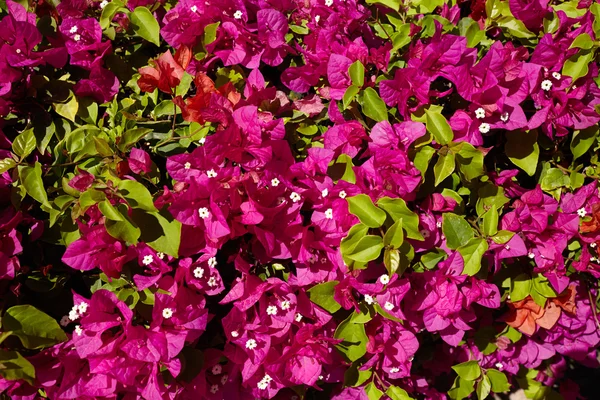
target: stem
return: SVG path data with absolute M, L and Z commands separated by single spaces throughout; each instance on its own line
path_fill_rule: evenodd
M 597 312 L 597 305 L 595 301 L 593 301 L 591 292 L 589 289 L 589 283 L 588 286 L 588 295 L 590 302 L 590 306 L 592 309 L 594 320 L 594 321 L 596 324 L 598 329 L 600 329 L 600 322 L 598 321 Z

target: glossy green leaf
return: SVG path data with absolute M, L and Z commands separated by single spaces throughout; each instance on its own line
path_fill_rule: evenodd
M 349 75 L 351 79 L 352 84 L 360 88 L 364 85 L 364 77 L 365 69 L 361 61 L 357 59 L 349 68 Z
M 518 131 L 514 131 L 506 132 L 507 142 L 505 147 L 506 153 L 511 162 L 531 176 L 535 174 L 537 168 L 540 151 L 537 141 L 537 131 L 533 130 L 528 132 Z
M 132 208 L 139 208 L 148 211 L 156 211 L 151 194 L 145 186 L 139 182 L 131 180 L 123 180 L 119 182 L 118 187 L 119 192 L 125 199 Z
M 318 284 L 314 286 L 307 291 L 311 301 L 327 311 L 332 314 L 339 310 L 342 306 L 334 299 L 335 287 L 340 282 L 336 281 L 330 281 L 324 283 Z
M 7 171 L 15 167 L 17 164 L 15 160 L 11 158 L 6 158 L 1 160 L 0 161 L 0 174 L 2 174 Z
M 386 213 L 374 204 L 369 196 L 364 194 L 360 194 L 358 195 L 347 198 L 350 213 L 351 213 L 358 217 L 361 222 L 368 227 L 375 228 L 381 227 L 385 221 L 386 217 Z
M 365 393 L 366 393 L 369 400 L 378 400 L 383 396 L 383 392 L 377 388 L 375 384 L 371 382 L 365 386 Z
M 434 167 L 435 185 L 436 187 L 441 183 L 453 173 L 455 168 L 455 157 L 453 152 L 449 151 L 446 153 L 440 155 Z
M 347 236 L 341 241 L 340 249 L 343 255 L 346 256 L 354 251 L 358 243 L 367 233 L 369 228 L 365 225 L 360 223 L 359 224 L 352 226 L 349 231 Z
M 401 219 L 403 220 L 402 224 L 408 238 L 419 240 L 423 240 L 423 237 L 420 232 L 419 227 L 419 218 L 417 214 L 410 210 L 403 199 L 384 197 L 377 200 L 377 205 L 382 209 L 386 211 L 394 221 Z
M 386 248 L 384 252 L 384 264 L 390 276 L 394 274 L 398 269 L 400 265 L 400 255 L 397 249 L 390 248 Z
M 398 219 L 388 229 L 384 235 L 383 241 L 385 246 L 390 246 L 394 248 L 399 248 L 402 244 L 404 240 L 404 234 L 402 224 L 403 219 Z
M 467 221 L 463 217 L 453 213 L 443 213 L 442 230 L 446 238 L 448 247 L 452 249 L 456 249 L 468 243 L 474 235 L 473 230 Z
M 580 52 L 565 61 L 562 70 L 562 74 L 568 76 L 572 78 L 573 82 L 576 82 L 580 78 L 588 74 L 589 68 L 588 67 L 594 56 L 594 53 L 586 50 L 581 50 Z
M 452 368 L 462 380 L 473 381 L 481 376 L 481 369 L 476 359 L 471 361 L 463 362 L 463 363 L 452 366 Z
M 366 334 L 364 324 L 352 322 L 352 313 L 346 320 L 342 321 L 335 331 L 334 336 L 337 339 L 343 339 L 341 343 L 336 345 L 336 348 L 351 361 L 359 360 L 366 352 L 366 345 L 368 341 L 368 338 Z
M 491 385 L 490 380 L 485 374 L 477 384 L 476 391 L 479 400 L 485 400 L 490 393 L 491 389 Z
M 21 161 L 34 151 L 36 147 L 36 139 L 34 134 L 34 130 L 31 128 L 20 133 L 14 140 L 12 144 L 12 149 L 15 154 L 20 157 Z
M 379 4 L 390 8 L 396 11 L 398 11 L 400 7 L 401 3 L 401 0 L 366 0 L 366 3 L 370 5 L 375 4 Z
M 426 127 L 428 131 L 430 131 L 437 142 L 442 145 L 445 145 L 451 142 L 453 138 L 453 133 L 451 128 L 448 122 L 444 116 L 439 111 L 435 111 L 430 108 L 425 110 L 426 118 Z
M 145 136 L 152 132 L 152 129 L 144 128 L 136 128 L 125 131 L 119 142 L 118 147 L 121 151 L 126 151 L 132 146 Z
M 9 308 L 2 317 L 2 329 L 6 331 L 12 331 L 12 334 L 19 337 L 24 347 L 28 349 L 39 349 L 49 347 L 61 342 L 66 341 L 67 337 L 55 319 L 52 318 L 43 312 L 30 305 L 20 305 Z
M 463 274 L 467 275 L 472 276 L 478 273 L 481 267 L 482 258 L 485 253 L 488 249 L 488 245 L 485 239 L 475 237 L 469 240 L 467 244 L 462 246 L 457 249 L 463 257 L 464 261 L 464 265 Z
M 19 166 L 18 169 L 19 178 L 27 194 L 37 201 L 48 207 L 51 207 L 47 195 L 42 178 L 42 171 L 40 162 L 36 162 L 33 167 L 29 166 Z
M 510 300 L 513 302 L 519 301 L 525 298 L 530 294 L 532 286 L 532 281 L 530 276 L 523 273 L 511 280 L 511 287 L 510 296 L 511 296 Z
M 19 352 L 0 349 L 0 375 L 4 378 L 9 381 L 23 380 L 33 385 L 35 378 L 35 370 L 32 364 L 19 353 Z
M 373 88 L 369 87 L 364 90 L 364 93 L 362 99 L 362 109 L 365 115 L 370 118 L 378 122 L 388 120 L 387 108 L 385 104 L 376 91 Z
M 570 146 L 571 151 L 573 155 L 574 159 L 576 159 L 584 155 L 596 141 L 598 137 L 599 130 L 599 126 L 597 124 L 582 130 L 576 130 L 573 135 Z
M 395 386 L 391 386 L 386 390 L 386 395 L 392 400 L 413 400 L 413 398 L 409 396 L 405 389 Z
M 486 375 L 490 382 L 491 386 L 491 390 L 495 393 L 502 393 L 510 390 L 510 385 L 506 376 L 504 373 L 495 369 L 487 369 Z
M 220 22 L 217 22 L 209 24 L 204 28 L 203 44 L 206 46 L 214 42 L 216 40 L 217 34 L 217 30 L 220 24 Z
M 134 11 L 130 15 L 130 20 L 133 25 L 134 32 L 139 36 L 160 47 L 160 28 L 156 19 L 147 7 L 136 7 Z
M 456 400 L 461 400 L 469 397 L 471 393 L 475 390 L 474 381 L 462 379 L 458 376 L 455 380 L 453 387 L 449 390 L 448 394 L 451 399 Z
M 378 258 L 384 246 L 381 236 L 371 235 L 366 235 L 359 240 L 356 246 L 350 254 L 345 254 L 345 256 L 353 260 L 360 262 L 368 262 L 374 260 Z
M 69 100 L 65 103 L 54 103 L 53 105 L 56 112 L 63 117 L 73 122 L 74 122 L 79 108 L 79 104 L 77 99 L 75 95 L 72 95 Z

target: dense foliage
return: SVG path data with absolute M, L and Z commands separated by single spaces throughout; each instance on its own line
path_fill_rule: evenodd
M 600 325 L 597 314 L 600 255 L 599 128 L 600 94 L 597 59 L 600 42 L 600 5 L 597 1 L 501 0 L 109 0 L 5 1 L 0 22 L 0 309 L 0 392 L 10 399 L 338 399 L 481 399 L 523 388 L 528 398 L 577 400 L 580 388 L 566 374 L 576 365 L 597 368 Z

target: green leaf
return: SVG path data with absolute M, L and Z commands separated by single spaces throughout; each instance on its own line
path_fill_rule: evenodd
M 471 360 L 463 363 L 452 366 L 452 368 L 457 374 L 461 379 L 468 381 L 473 381 L 481 376 L 481 368 L 476 360 Z
M 400 255 L 397 249 L 390 248 L 386 248 L 384 252 L 384 264 L 390 276 L 394 274 L 398 269 L 400 265 Z
M 381 227 L 385 221 L 386 217 L 386 213 L 382 210 L 375 206 L 370 197 L 364 194 L 360 194 L 358 195 L 347 198 L 350 213 L 358 217 L 361 222 L 368 227 L 375 228 Z
M 396 11 L 398 11 L 400 7 L 401 3 L 401 0 L 366 0 L 367 5 L 379 4 L 390 8 Z
M 364 90 L 364 94 L 362 100 L 362 108 L 365 115 L 370 118 L 378 122 L 388 120 L 387 108 L 385 104 L 376 91 L 373 88 L 369 87 Z
M 54 103 L 53 105 L 56 112 L 63 117 L 73 122 L 74 122 L 78 111 L 79 105 L 78 101 L 75 95 L 72 95 L 67 103 Z
M 370 400 L 378 400 L 383 396 L 383 392 L 377 388 L 373 382 L 371 382 L 365 386 L 365 392 Z
M 127 207 L 123 204 L 119 204 L 116 208 L 121 215 L 121 220 L 106 220 L 105 227 L 108 233 L 115 238 L 133 244 L 137 243 L 141 233 L 140 229 L 132 223 L 127 215 Z
M 132 208 L 139 208 L 148 211 L 157 211 L 150 193 L 146 187 L 139 182 L 131 180 L 121 180 L 118 185 L 118 189 L 120 193 L 127 201 Z
M 367 233 L 369 228 L 363 224 L 359 223 L 359 224 L 352 226 L 349 231 L 347 236 L 341 241 L 340 249 L 343 255 L 346 256 L 354 251 L 358 243 Z
M 51 207 L 50 203 L 49 203 L 46 191 L 43 185 L 41 163 L 35 162 L 34 167 L 28 166 L 19 166 L 18 169 L 19 178 L 27 194 L 37 201 L 46 206 Z
M 24 347 L 28 349 L 39 349 L 48 347 L 67 340 L 67 337 L 57 322 L 52 318 L 43 312 L 30 305 L 18 305 L 8 309 L 2 317 L 2 328 L 6 331 L 12 331 L 13 335 L 18 336 Z
M 392 400 L 413 400 L 413 398 L 409 396 L 407 392 L 403 389 L 396 386 L 390 386 L 386 392 L 386 395 Z
M 341 343 L 336 345 L 336 348 L 351 361 L 359 360 L 366 352 L 366 345 L 368 341 L 368 338 L 366 334 L 364 324 L 351 322 L 353 315 L 351 314 L 346 320 L 342 321 L 335 331 L 334 336 L 337 339 L 343 339 Z
M 30 128 L 20 133 L 14 140 L 12 144 L 12 148 L 14 153 L 20 157 L 20 160 L 22 160 L 28 156 L 35 149 L 36 145 L 36 140 L 33 128 Z
M 204 30 L 203 42 L 204 46 L 208 45 L 212 43 L 216 40 L 217 34 L 217 30 L 220 24 L 220 22 L 216 22 L 206 26 Z
M 457 377 L 452 388 L 448 393 L 450 398 L 456 400 L 461 400 L 467 398 L 474 390 L 474 382 Z
M 485 174 L 483 164 L 484 166 L 484 156 L 482 152 L 467 142 L 461 142 L 456 155 L 456 159 L 459 169 L 465 178 L 469 181 L 473 180 Z
M 125 219 L 121 213 L 114 207 L 108 199 L 106 199 L 98 204 L 98 207 L 102 214 L 108 219 L 114 221 L 124 221 Z
M 591 49 L 594 45 L 594 41 L 593 40 L 588 33 L 580 33 L 571 44 L 569 48 L 570 49 L 574 48 L 578 48 L 587 50 Z
M 140 210 L 134 210 L 132 215 L 136 224 L 141 230 L 141 239 L 152 248 L 158 252 L 164 253 L 177 258 L 181 239 L 181 230 L 182 224 L 176 220 L 167 212 L 151 212 L 147 213 Z M 143 213 L 146 216 L 141 222 L 136 216 Z
M 535 174 L 538 165 L 538 161 L 540 152 L 537 140 L 538 135 L 536 129 L 528 132 L 518 131 L 506 132 L 507 142 L 505 148 L 506 154 L 509 158 L 511 162 L 531 176 Z
M 11 158 L 6 158 L 1 160 L 0 161 L 0 174 L 2 174 L 7 171 L 15 167 L 17 164 L 15 160 Z
M 350 104 L 354 99 L 357 94 L 359 93 L 360 89 L 358 86 L 352 85 L 347 88 L 347 89 L 342 99 L 343 109 L 347 109 Z
M 571 141 L 570 148 L 574 158 L 574 160 L 584 155 L 590 148 L 595 142 L 599 132 L 599 127 L 597 124 L 582 130 L 575 131 Z
M 490 380 L 491 388 L 494 393 L 502 393 L 510 390 L 510 385 L 506 376 L 504 373 L 495 369 L 488 369 L 486 372 L 486 377 Z
M 160 28 L 158 22 L 150 11 L 145 7 L 136 7 L 134 11 L 130 15 L 130 20 L 133 24 L 133 31 L 139 36 L 160 47 Z
M 455 168 L 455 157 L 453 152 L 447 151 L 445 154 L 441 154 L 438 159 L 434 167 L 435 185 L 436 187 L 441 183 L 453 173 Z
M 143 137 L 152 132 L 152 129 L 144 128 L 136 128 L 125 131 L 119 142 L 118 147 L 121 151 L 126 151 Z
M 125 6 L 122 2 L 114 0 L 110 2 L 103 8 L 99 22 L 102 30 L 104 30 L 108 28 L 114 16 L 119 10 L 121 8 Z
M 322 283 L 314 286 L 308 290 L 309 297 L 311 301 L 327 311 L 332 314 L 339 310 L 342 306 L 334 299 L 335 287 L 339 282 L 337 281 L 330 281 L 328 282 Z
M 381 253 L 381 249 L 384 247 L 382 238 L 380 236 L 372 235 L 366 235 L 359 240 L 356 246 L 351 253 L 346 255 L 346 257 L 359 262 L 368 262 L 377 259 Z
M 397 249 L 401 246 L 404 240 L 404 234 L 402 226 L 402 219 L 397 219 L 394 223 L 386 232 L 383 238 L 384 246 L 390 246 Z
M 428 131 L 430 131 L 437 142 L 442 145 L 445 145 L 451 142 L 453 138 L 453 133 L 451 128 L 448 122 L 444 116 L 438 111 L 434 111 L 431 109 L 425 109 L 426 119 L 426 127 Z
M 498 210 L 494 207 L 490 208 L 483 216 L 483 231 L 485 235 L 490 236 L 495 235 L 498 231 L 497 226 L 498 228 L 499 217 Z
M 482 379 L 478 382 L 476 390 L 477 395 L 479 400 L 483 400 L 487 398 L 487 397 L 490 393 L 491 389 L 491 385 L 490 380 L 485 374 Z
M 593 58 L 593 52 L 582 50 L 577 54 L 571 57 L 565 61 L 562 70 L 562 74 L 571 77 L 573 82 L 575 82 L 580 78 L 588 74 L 588 66 Z
M 7 380 L 11 381 L 20 380 L 24 380 L 33 385 L 35 378 L 35 370 L 32 364 L 19 353 L 15 351 L 9 351 L 0 349 L 0 375 Z
M 488 249 L 487 241 L 481 238 L 475 237 L 470 240 L 467 244 L 462 246 L 457 249 L 463 257 L 464 261 L 464 265 L 463 274 L 467 275 L 472 276 L 478 273 L 481 268 L 481 264 L 482 258 L 485 253 Z
M 467 221 L 461 216 L 451 213 L 443 213 L 442 230 L 446 238 L 448 247 L 452 249 L 456 249 L 463 245 L 468 243 L 471 238 L 473 238 L 474 234 L 473 230 Z
M 357 59 L 349 68 L 349 75 L 353 84 L 354 85 L 360 88 L 364 85 L 364 75 L 365 69 L 361 61 Z
M 383 197 L 378 200 L 377 205 L 388 213 L 394 222 L 400 219 L 403 220 L 402 224 L 408 238 L 419 240 L 423 240 L 423 237 L 420 232 L 419 227 L 419 219 L 418 215 L 409 209 L 403 199 L 397 198 Z
M 523 273 L 511 280 L 511 284 L 510 299 L 513 302 L 519 301 L 525 298 L 530 294 L 532 286 L 532 281 L 530 276 L 524 273 Z
M 510 231 L 504 230 L 499 230 L 492 238 L 492 239 L 495 243 L 500 244 L 506 244 L 513 237 L 515 233 Z
M 430 161 L 432 157 L 435 153 L 435 149 L 430 146 L 424 146 L 419 149 L 415 155 L 414 160 L 414 166 L 421 172 L 421 176 L 424 177 L 428 169 Z
M 542 296 L 546 298 L 553 298 L 558 296 L 558 294 L 553 288 L 549 282 L 547 278 L 540 274 L 536 274 L 532 281 L 533 285 L 533 289 Z

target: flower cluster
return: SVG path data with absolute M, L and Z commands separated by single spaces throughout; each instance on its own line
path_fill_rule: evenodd
M 0 21 L 0 208 L 0 393 L 16 399 L 275 399 L 474 399 L 523 389 L 529 398 L 584 398 L 589 390 L 573 371 L 598 367 L 600 248 L 600 80 L 597 62 L 600 33 L 600 1 L 495 0 L 421 1 L 374 0 L 186 1 L 64 0 L 57 5 L 43 1 L 27 6 L 7 0 Z

